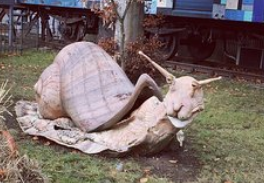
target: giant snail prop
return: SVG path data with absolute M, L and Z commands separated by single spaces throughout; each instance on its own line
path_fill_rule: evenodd
M 167 94 L 163 97 L 156 83 L 151 77 L 146 74 L 142 74 L 134 86 L 118 65 L 106 52 L 94 43 L 84 42 L 78 42 L 69 45 L 62 49 L 58 54 L 51 65 L 44 70 L 35 86 L 37 105 L 39 115 L 44 119 L 49 120 L 50 127 L 45 127 L 45 129 L 55 129 L 52 131 L 43 133 L 39 130 L 26 129 L 22 129 L 32 135 L 37 135 L 44 136 L 61 144 L 71 147 L 79 149 L 89 154 L 102 152 L 108 150 L 120 153 L 131 151 L 136 148 L 139 154 L 147 154 L 157 152 L 163 149 L 175 136 L 178 131 L 190 124 L 198 113 L 204 109 L 204 102 L 202 86 L 211 82 L 221 79 L 221 77 L 212 78 L 199 81 L 189 76 L 185 76 L 177 78 L 151 59 L 141 51 L 138 53 L 145 58 L 165 77 L 169 87 Z M 79 130 L 76 134 L 83 134 L 80 138 L 87 140 L 78 145 L 79 140 L 73 139 L 78 144 L 63 142 L 58 136 L 58 130 L 56 131 L 54 125 L 59 125 L 65 122 L 65 117 L 71 119 Z M 132 108 L 145 87 L 151 89 L 150 97 L 143 102 L 137 109 Z M 21 118 L 16 119 L 21 123 L 25 122 L 28 129 L 28 124 Z M 74 130 L 72 128 L 70 132 L 72 134 Z M 16 104 L 18 109 L 20 104 Z M 50 123 L 52 120 L 54 124 Z

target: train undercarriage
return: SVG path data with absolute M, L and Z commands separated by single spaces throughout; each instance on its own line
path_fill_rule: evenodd
M 21 41 L 21 45 L 26 39 L 35 35 L 36 39 L 33 41 L 41 42 L 50 42 L 57 41 L 65 43 L 74 42 L 78 41 L 83 40 L 86 34 L 98 34 L 98 24 L 99 20 L 98 16 L 93 13 L 90 9 L 85 9 L 63 8 L 59 7 L 31 6 L 23 6 L 12 4 L 14 5 L 10 5 L 0 6 L 0 28 L 1 42 L 6 42 L 6 45 L 8 45 L 9 49 L 13 47 Z
M 232 60 L 237 65 L 242 65 L 244 64 L 248 67 L 253 67 L 261 69 L 264 69 L 264 31 L 264 25 L 261 23 L 236 22 L 232 21 L 208 19 L 192 18 L 169 16 L 165 16 L 165 22 L 157 28 L 148 29 L 147 32 L 151 34 L 158 34 L 160 40 L 164 45 L 160 50 L 165 59 L 170 60 L 181 51 L 178 50 L 185 46 L 187 51 L 187 55 L 192 58 L 194 62 L 198 63 L 211 57 L 220 48 L 224 56 Z M 252 60 L 250 63 L 246 63 L 248 59 Z

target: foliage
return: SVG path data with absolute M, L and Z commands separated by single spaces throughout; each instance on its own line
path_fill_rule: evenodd
M 46 180 L 39 169 L 37 162 L 30 159 L 25 155 L 23 156 L 19 156 L 14 138 L 7 129 L 7 128 L 3 120 L 5 120 L 3 112 L 6 112 L 12 115 L 9 111 L 10 106 L 13 104 L 11 100 L 11 95 L 9 95 L 10 88 L 6 89 L 7 85 L 7 81 L 1 84 L 0 91 L 0 145 L 0 182 L 6 183 L 11 182 L 16 182 L 39 183 L 44 183 Z
M 143 0 L 129 0 L 125 2 L 126 4 L 124 8 L 123 9 L 121 5 L 120 7 L 120 0 L 105 0 L 101 3 L 103 3 L 103 7 L 92 7 L 92 11 L 93 11 L 101 17 L 103 22 L 103 25 L 107 25 L 109 27 L 114 28 L 116 29 L 114 30 L 120 30 L 120 34 L 114 39 L 117 40 L 119 54 L 119 58 L 121 67 L 125 70 L 126 64 L 125 64 L 127 56 L 126 51 L 126 40 L 125 35 L 126 37 L 125 28 L 125 19 L 127 15 L 128 11 L 133 3 L 142 3 L 145 1 Z M 114 27 L 114 24 L 118 25 L 118 27 L 116 26 Z M 116 20 L 118 23 L 120 24 L 116 24 Z M 135 30 L 133 31 L 137 31 L 139 30 Z
M 118 46 L 115 40 L 113 39 L 115 38 L 110 37 L 112 38 L 102 38 L 98 41 L 98 45 L 104 49 L 108 54 L 114 57 L 115 56 L 119 54 L 117 54 L 118 50 L 117 48 Z
M 162 57 L 159 55 L 158 50 L 164 45 L 159 40 L 158 35 L 151 36 L 149 35 L 139 37 L 137 41 L 131 42 L 127 42 L 124 52 L 125 52 L 126 58 L 125 56 L 126 64 L 123 68 L 134 83 L 138 77 L 144 72 L 146 72 L 153 77 L 154 70 L 147 61 L 138 55 L 138 51 L 141 50 L 152 58 L 156 61 L 159 62 L 163 61 Z M 114 38 L 101 38 L 98 44 L 111 55 L 112 55 L 117 62 L 122 62 L 121 55 L 118 44 Z M 159 14 L 155 16 L 150 15 L 145 17 L 143 21 L 143 27 L 147 29 L 149 28 L 158 27 L 165 23 L 163 14 Z M 108 23 L 112 21 L 117 17 L 113 16 L 110 18 L 105 14 L 108 12 L 114 12 L 114 6 L 109 6 L 110 9 L 100 10 L 99 14 L 103 14 L 102 18 L 104 22 Z
M 148 73 L 149 75 L 154 77 L 157 72 L 160 76 L 159 71 L 158 73 L 156 69 L 154 69 L 152 65 L 138 54 L 138 51 L 142 51 L 146 54 L 148 55 L 154 60 L 159 63 L 162 61 L 160 56 L 157 54 L 155 54 L 157 51 L 161 46 L 162 45 L 157 36 L 155 36 L 148 38 L 144 37 L 135 42 L 128 43 L 127 48 L 128 61 L 126 65 L 126 72 L 129 77 L 132 81 L 136 81 L 141 74 L 144 73 Z
M 159 39 L 157 34 L 153 36 L 143 36 L 139 37 L 137 41 L 132 42 L 128 42 L 125 49 L 126 55 L 126 64 L 125 69 L 126 73 L 133 82 L 135 82 L 141 74 L 145 72 L 154 77 L 157 71 L 143 58 L 139 56 L 138 51 L 142 51 L 148 55 L 157 62 L 159 63 L 163 62 L 163 58 L 158 51 L 163 45 Z M 102 47 L 109 54 L 113 56 L 115 60 L 119 61 L 120 57 L 120 53 L 118 49 L 118 45 L 114 38 L 101 38 L 97 44 Z M 145 28 L 149 28 L 156 27 L 160 25 L 164 22 L 164 17 L 159 14 L 156 16 L 147 16 L 144 20 L 143 25 Z
M 146 28 L 161 27 L 164 22 L 165 24 L 165 20 L 164 15 L 160 14 L 156 14 L 158 15 L 149 15 L 144 18 L 143 23 L 143 27 Z
M 157 51 L 162 45 L 163 44 L 159 41 L 158 36 L 153 36 L 148 38 L 146 37 L 142 37 L 138 39 L 138 41 L 128 43 L 126 48 L 127 58 L 126 67 L 125 69 L 126 73 L 130 79 L 134 82 L 135 82 L 142 73 L 147 73 L 152 76 L 154 77 L 157 72 L 150 63 L 143 58 L 138 54 L 138 51 L 142 51 L 148 55 L 156 61 L 159 62 L 163 61 L 160 56 L 159 54 L 154 54 L 158 52 Z M 104 39 L 100 39 L 98 45 L 102 47 L 106 52 L 114 57 L 119 57 L 118 51 L 117 48 L 117 44 L 114 40 L 113 38 L 102 38 Z M 114 59 L 118 61 L 118 58 Z
M 115 3 L 111 3 L 110 1 L 106 1 L 102 4 L 104 4 L 104 8 L 102 9 L 96 4 L 92 5 L 91 10 L 96 14 L 102 19 L 103 25 L 109 28 L 113 28 L 117 18 L 117 12 L 113 9 L 118 5 L 114 2 Z

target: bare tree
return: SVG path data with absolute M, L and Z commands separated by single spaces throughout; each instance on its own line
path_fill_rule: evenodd
M 111 21 L 116 20 L 115 25 L 115 39 L 119 47 L 119 53 L 120 57 L 119 58 L 121 65 L 122 68 L 125 69 L 125 63 L 127 59 L 126 56 L 126 45 L 128 42 L 135 41 L 143 32 L 142 24 L 141 23 L 143 19 L 144 15 L 144 0 L 109 0 L 108 2 L 109 6 L 103 10 L 105 10 L 104 18 L 109 20 Z M 110 6 L 111 8 L 108 7 Z

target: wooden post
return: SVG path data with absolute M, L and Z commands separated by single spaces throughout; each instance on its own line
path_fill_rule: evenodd
M 10 6 L 9 9 L 9 50 L 12 50 L 13 48 L 13 44 L 14 32 L 13 27 L 14 29 L 13 22 L 14 24 L 13 17 L 13 6 Z

